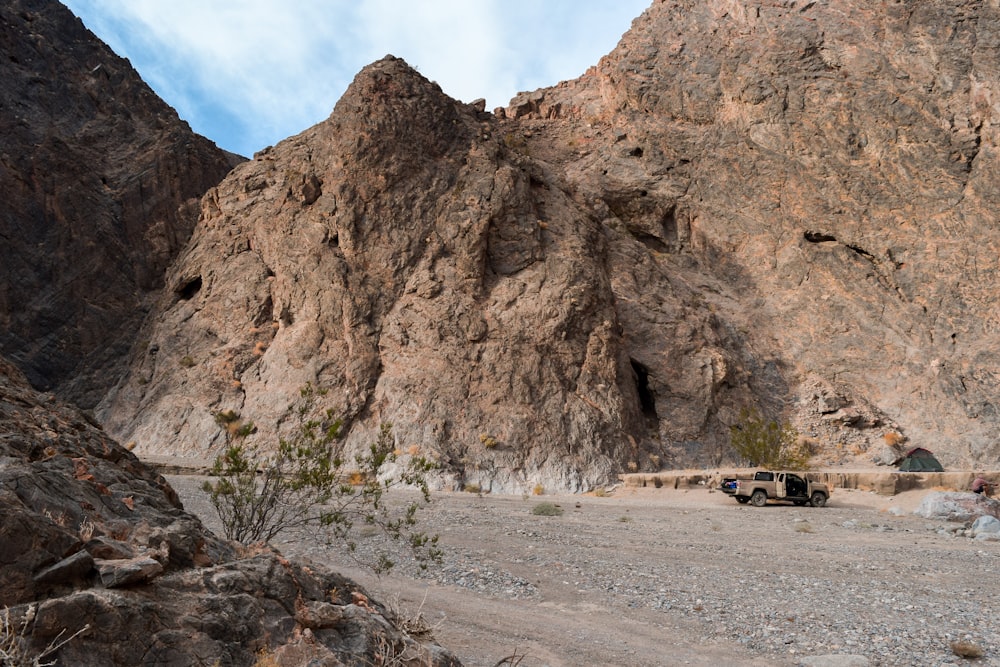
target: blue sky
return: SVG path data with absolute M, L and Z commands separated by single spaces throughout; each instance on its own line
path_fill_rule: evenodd
M 246 156 L 299 132 L 326 118 L 359 69 L 389 53 L 401 57 L 453 97 L 467 102 L 486 97 L 488 109 L 506 105 L 515 94 L 578 77 L 614 48 L 635 17 L 639 16 L 652 0 L 298 0 L 294 3 L 275 0 L 63 0 L 76 15 L 118 54 L 129 59 L 146 82 L 199 132 L 226 149 Z

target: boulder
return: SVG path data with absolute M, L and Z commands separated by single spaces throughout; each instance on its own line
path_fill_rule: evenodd
M 984 515 L 976 518 L 969 530 L 970 536 L 977 539 L 1000 540 L 1000 519 L 993 515 Z
M 932 492 L 925 496 L 918 507 L 914 510 L 914 514 L 929 519 L 960 522 L 971 522 L 985 516 L 1000 518 L 1000 502 L 983 495 L 963 492 Z

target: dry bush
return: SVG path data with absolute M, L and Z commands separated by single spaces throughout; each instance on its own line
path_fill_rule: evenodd
M 903 443 L 905 439 L 902 435 L 897 432 L 893 431 L 889 431 L 883 435 L 884 442 L 890 447 L 894 447 L 898 445 Z
M 465 483 L 463 486 L 463 491 L 470 493 L 481 493 L 481 486 L 477 483 Z
M 85 543 L 90 541 L 93 537 L 96 529 L 94 522 L 87 516 L 80 524 L 78 530 L 78 534 L 81 541 Z
M 253 432 L 252 421 L 242 425 L 238 414 L 232 411 L 216 413 L 216 420 L 227 436 L 227 447 L 216 459 L 210 474 L 215 479 L 203 485 L 222 523 L 225 537 L 246 544 L 259 541 L 269 542 L 284 530 L 306 527 L 316 528 L 331 544 L 340 543 L 355 560 L 378 573 L 387 572 L 394 564 L 387 549 L 379 549 L 374 560 L 366 562 L 358 556 L 352 536 L 355 523 L 371 527 L 400 544 L 405 544 L 421 566 L 440 561 L 441 553 L 437 546 L 437 536 L 430 536 L 416 529 L 416 512 L 431 501 L 426 475 L 436 466 L 423 458 L 413 458 L 390 476 L 383 474 L 387 464 L 396 463 L 391 425 L 382 423 L 377 441 L 353 458 L 353 467 L 339 439 L 341 423 L 328 408 L 318 419 L 304 421 L 291 440 L 279 439 L 277 450 L 266 455 L 243 441 L 243 436 Z M 383 495 L 399 487 L 417 488 L 421 498 L 399 509 L 385 503 Z M 305 415 L 315 409 L 315 397 L 324 393 L 308 385 L 300 391 L 304 400 L 299 413 Z
M 544 486 L 540 484 L 536 484 L 533 488 L 532 492 L 534 496 L 535 495 L 544 495 L 545 491 Z
M 802 521 L 795 524 L 794 529 L 796 532 L 803 533 L 813 533 L 814 531 L 813 526 L 807 522 Z
M 542 502 L 535 505 L 532 509 L 532 514 L 538 516 L 561 516 L 563 513 L 563 509 L 558 505 L 548 502 Z
M 984 650 L 976 644 L 968 640 L 958 640 L 952 642 L 950 646 L 954 654 L 965 659 L 976 659 L 984 656 Z
M 256 654 L 256 658 L 252 667 L 281 667 L 275 655 L 270 650 L 268 647 L 262 647 Z
M 445 620 L 444 616 L 436 625 L 430 625 L 424 617 L 422 611 L 426 601 L 428 591 L 425 590 L 424 597 L 416 610 L 411 612 L 401 606 L 400 598 L 398 593 L 388 602 L 387 606 L 395 621 L 396 627 L 406 635 L 412 638 L 434 640 L 434 632 Z
M 5 607 L 0 614 L 0 664 L 4 667 L 50 667 L 57 664 L 55 659 L 43 662 L 44 659 L 52 655 L 75 638 L 88 632 L 91 626 L 88 624 L 64 639 L 65 628 L 42 650 L 30 649 L 30 636 L 28 629 L 34 620 L 37 612 L 36 605 L 29 605 L 20 626 L 11 621 L 9 608 Z

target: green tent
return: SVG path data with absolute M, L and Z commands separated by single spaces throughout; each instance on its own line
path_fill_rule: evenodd
M 911 450 L 906 454 L 901 463 L 899 470 L 905 472 L 944 472 L 943 467 L 931 452 L 923 448 L 918 447 Z

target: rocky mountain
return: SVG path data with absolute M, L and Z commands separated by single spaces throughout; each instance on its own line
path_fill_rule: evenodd
M 0 351 L 17 364 L 37 388 L 54 390 L 83 406 L 94 407 L 124 369 L 123 361 L 151 299 L 162 288 L 164 271 L 187 241 L 198 215 L 198 199 L 239 161 L 196 134 L 139 77 L 128 62 L 118 57 L 63 6 L 51 0 L 11 0 L 0 5 L 0 188 Z
M 379 664 L 393 656 L 403 664 L 459 666 L 452 654 L 431 643 L 414 639 L 399 629 L 395 615 L 352 582 L 315 563 L 291 562 L 266 547 L 246 548 L 219 540 L 183 509 L 172 487 L 109 437 L 83 413 L 33 389 L 11 364 L 0 358 L 0 656 L 5 664 L 56 664 L 36 660 L 49 647 L 70 640 L 46 659 L 69 665 L 255 664 L 266 655 L 277 665 Z
M 615 51 L 577 80 L 519 96 L 493 114 L 453 99 L 392 56 L 363 69 L 327 120 L 242 164 L 205 197 L 193 239 L 169 271 L 167 290 L 144 326 L 126 377 L 99 410 L 112 432 L 146 452 L 204 455 L 223 441 L 212 413 L 231 409 L 258 424 L 257 443 L 265 445 L 298 420 L 291 407 L 301 386 L 319 386 L 357 444 L 370 438 L 380 422 L 393 422 L 401 448 L 415 448 L 444 464 L 455 483 L 511 491 L 543 487 L 584 490 L 622 470 L 717 464 L 730 458 L 728 432 L 746 406 L 793 423 L 825 463 L 884 458 L 885 444 L 916 443 L 933 449 L 947 466 L 995 460 L 997 450 L 998 254 L 997 114 L 1000 31 L 996 6 L 969 0 L 889 3 L 714 0 L 656 2 L 636 20 Z

